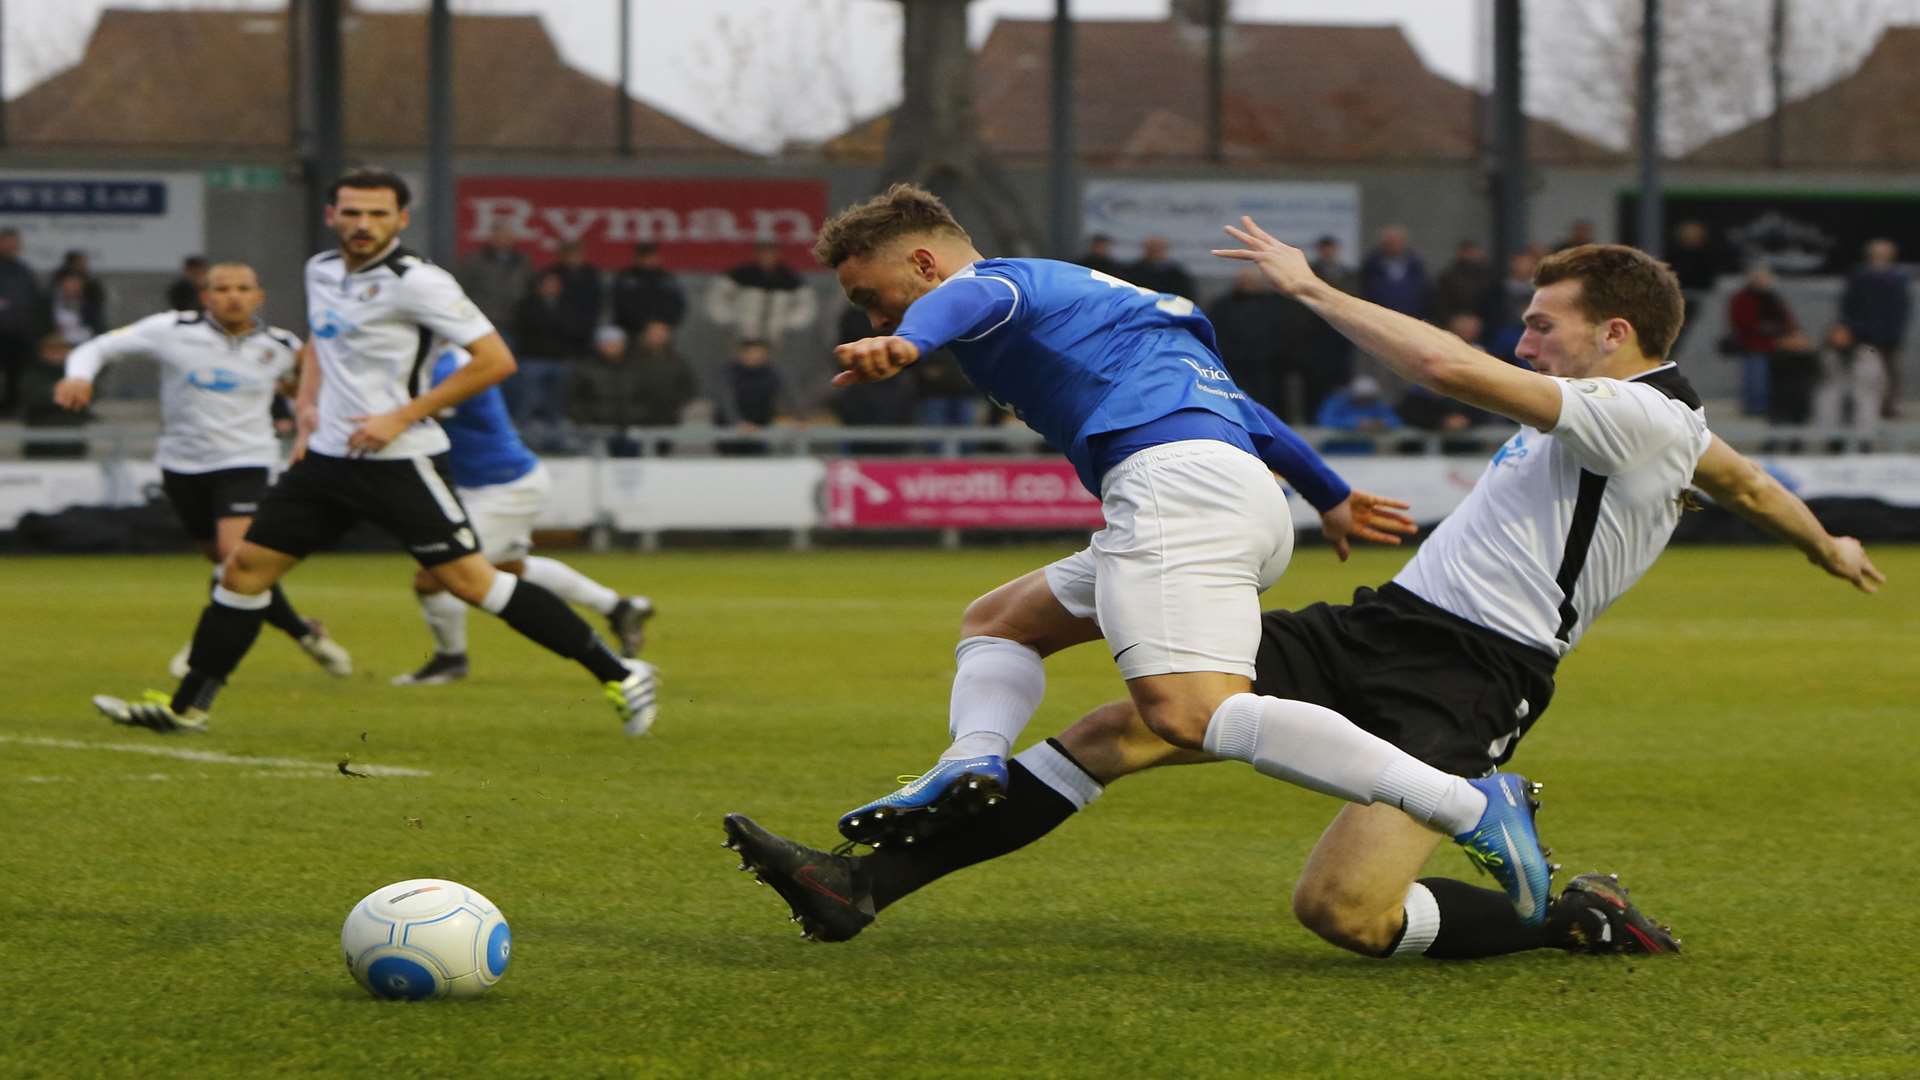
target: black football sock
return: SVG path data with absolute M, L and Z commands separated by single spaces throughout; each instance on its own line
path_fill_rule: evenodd
M 1013 852 L 1046 835 L 1078 812 L 1075 803 L 1048 786 L 1016 759 L 1008 763 L 1008 791 L 1005 801 L 922 847 L 879 850 L 855 861 L 869 888 L 876 912 L 951 872 Z
M 1426 887 L 1438 908 L 1438 927 L 1423 955 L 1437 959 L 1463 959 L 1485 957 L 1558 946 L 1552 919 L 1543 925 L 1524 924 L 1505 892 L 1480 888 L 1449 878 L 1422 878 L 1417 884 Z
M 180 684 L 173 697 L 172 706 L 177 713 L 189 708 L 207 709 L 218 691 L 257 639 L 269 599 L 266 595 L 243 596 L 216 585 L 211 601 L 203 611 L 195 631 L 189 655 L 189 674 Z
M 270 603 L 264 614 L 265 622 L 296 640 L 307 637 L 313 630 L 291 605 L 280 586 L 275 585 L 270 592 Z
M 624 680 L 631 672 L 605 645 L 586 622 L 553 593 L 537 585 L 502 573 L 499 577 L 512 581 L 511 594 L 498 614 L 514 630 L 562 657 L 576 661 L 586 668 L 601 682 Z

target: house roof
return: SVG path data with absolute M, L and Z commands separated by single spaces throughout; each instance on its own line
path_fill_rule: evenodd
M 1481 151 L 1476 129 L 1482 96 L 1427 69 L 1398 26 L 1369 26 L 1236 23 L 1227 34 L 1222 122 L 1223 151 L 1228 162 L 1342 163 L 1465 160 Z M 1077 21 L 1074 48 L 1075 144 L 1081 161 L 1111 165 L 1189 161 L 1205 156 L 1206 36 L 1203 29 L 1178 21 Z M 1002 19 L 975 57 L 974 91 L 985 142 L 1008 158 L 1045 155 L 1050 137 L 1049 73 L 1052 21 Z M 1537 161 L 1557 163 L 1617 163 L 1622 155 L 1548 122 L 1531 120 L 1528 134 L 1530 156 Z M 892 117 L 872 118 L 822 145 L 828 157 L 868 160 L 879 158 Z
M 1913 117 L 1913 103 L 1920 100 L 1920 27 L 1890 27 L 1855 72 L 1802 99 L 1786 103 L 1778 112 L 1783 124 L 1783 165 L 1799 167 L 1911 167 L 1920 163 L 1920 126 Z M 1769 164 L 1772 119 L 1771 115 L 1706 143 L 1681 159 L 1689 164 L 1746 167 Z
M 284 149 L 293 141 L 287 24 L 284 14 L 202 10 L 108 10 L 102 14 L 79 63 L 31 88 L 8 104 L 8 136 L 14 146 Z M 604 150 L 616 144 L 615 88 L 565 64 L 537 16 L 455 15 L 452 30 L 456 147 L 467 149 L 575 151 Z M 426 146 L 426 14 L 352 12 L 343 21 L 345 138 L 354 150 Z M 633 143 L 638 153 L 738 157 L 744 154 L 637 100 L 631 108 Z

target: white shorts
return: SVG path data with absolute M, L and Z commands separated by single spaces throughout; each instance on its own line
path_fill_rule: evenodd
M 551 488 L 551 475 L 542 464 L 524 476 L 507 483 L 474 488 L 460 487 L 457 491 L 480 543 L 480 552 L 487 561 L 496 565 L 526 558 L 532 548 L 532 531 L 536 520 L 547 504 Z
M 1294 546 L 1292 517 L 1282 488 L 1259 458 L 1214 440 L 1190 440 L 1140 450 L 1113 468 L 1101 481 L 1105 527 L 1093 535 L 1088 548 L 1044 568 L 1053 595 L 1074 616 L 1095 618 L 1124 679 L 1187 671 L 1214 671 L 1253 677 L 1260 634 L 1260 594 L 1284 573 Z

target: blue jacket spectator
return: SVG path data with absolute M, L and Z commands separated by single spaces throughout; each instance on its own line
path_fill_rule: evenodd
M 1340 431 L 1367 432 L 1391 431 L 1402 427 L 1402 420 L 1384 397 L 1379 382 L 1371 376 L 1361 375 L 1355 377 L 1346 387 L 1331 394 L 1320 405 L 1315 421 L 1317 426 Z M 1356 440 L 1334 440 L 1321 447 L 1322 454 L 1369 454 L 1375 452 L 1372 442 Z
M 1360 273 L 1361 294 L 1365 299 L 1416 318 L 1426 318 L 1430 305 L 1430 284 L 1423 262 L 1409 247 L 1407 230 L 1402 226 L 1390 225 L 1381 230 L 1379 243 L 1363 262 Z
M 1867 261 L 1850 275 L 1841 300 L 1841 316 L 1857 340 L 1883 351 L 1897 349 L 1905 336 L 1910 316 L 1910 280 L 1907 274 L 1895 265 L 1896 247 L 1890 240 L 1871 241 L 1867 249 Z

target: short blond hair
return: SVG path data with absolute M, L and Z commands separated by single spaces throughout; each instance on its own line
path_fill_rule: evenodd
M 971 244 L 971 239 L 937 195 L 913 184 L 896 183 L 877 196 L 842 210 L 823 224 L 813 249 L 816 259 L 827 268 L 837 268 L 848 259 L 868 255 L 904 236 L 928 233 L 944 234 Z

